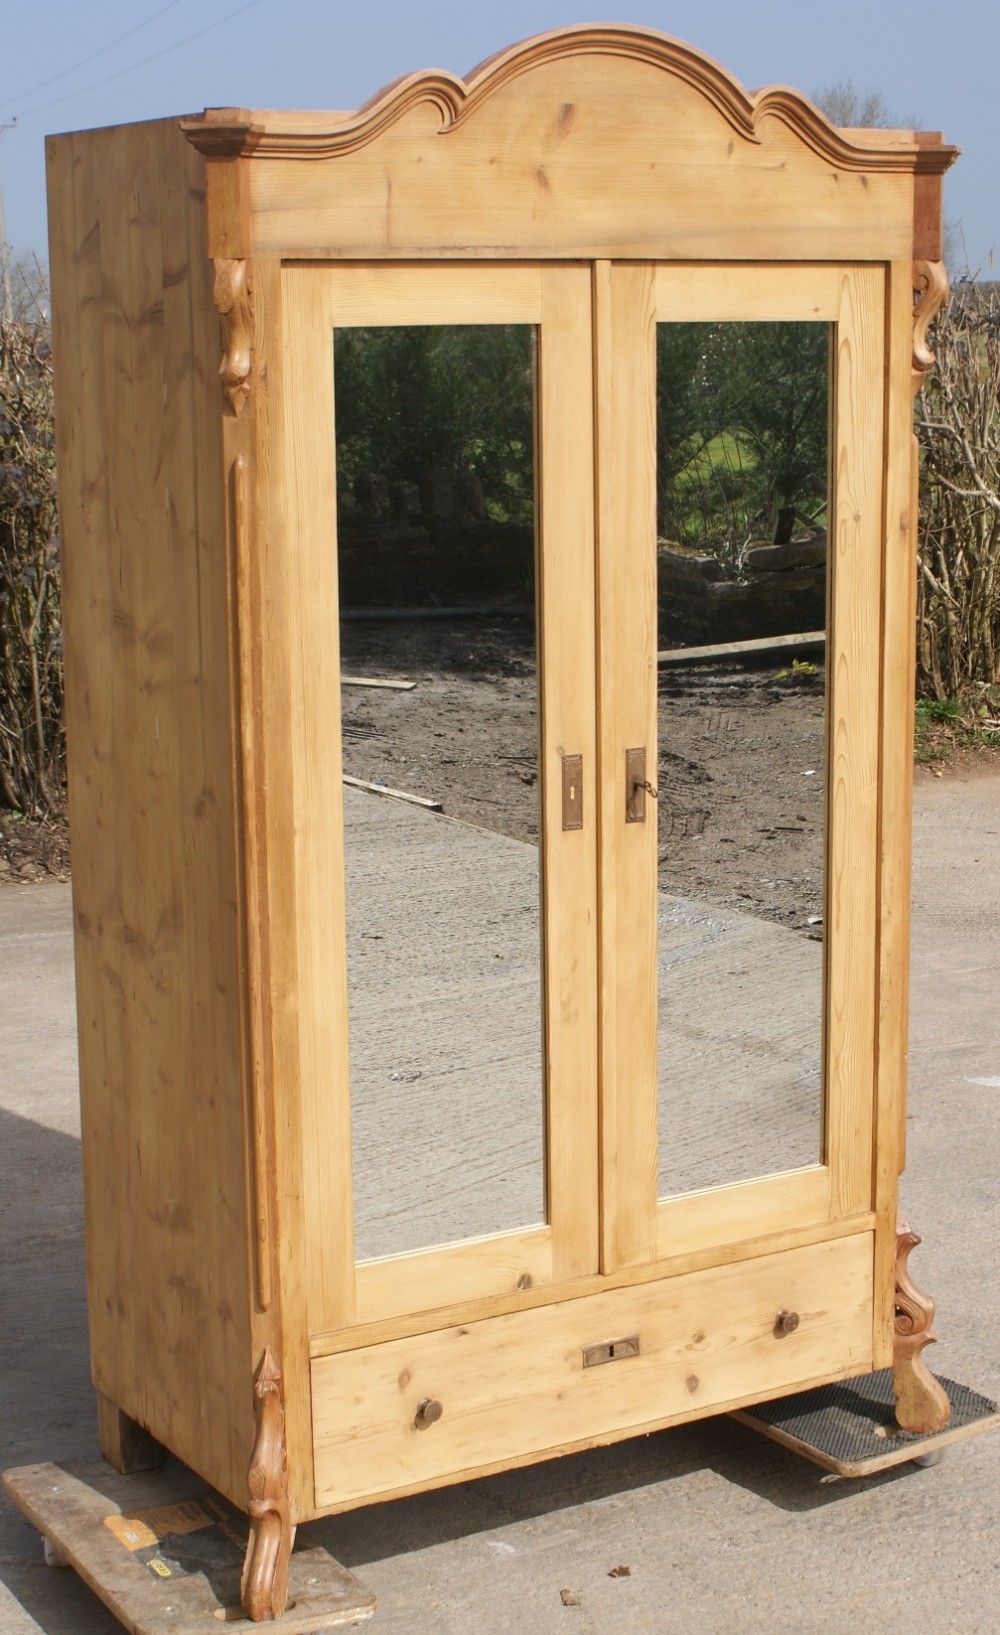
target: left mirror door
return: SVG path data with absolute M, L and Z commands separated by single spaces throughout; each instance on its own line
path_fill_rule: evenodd
M 314 1155 L 306 1199 L 327 1250 L 311 1275 L 310 1326 L 316 1332 L 596 1271 L 596 867 L 593 795 L 585 785 L 594 764 L 593 512 L 589 277 L 585 268 L 378 267 L 286 269 L 285 475 L 287 539 L 301 589 L 290 600 L 307 630 L 291 650 L 325 656 L 300 674 L 303 707 L 296 780 L 296 917 L 300 962 L 300 1050 L 303 1107 Z

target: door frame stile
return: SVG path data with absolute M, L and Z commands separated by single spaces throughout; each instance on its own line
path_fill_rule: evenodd
M 656 698 L 655 267 L 649 262 L 597 263 L 594 274 L 596 415 L 599 702 L 601 810 L 601 1014 L 602 1202 L 602 1272 L 637 1265 L 656 1257 L 656 1003 L 657 901 L 644 887 L 656 869 L 657 827 L 655 805 L 649 804 L 646 823 L 626 823 L 626 752 L 645 747 L 650 770 L 657 766 Z

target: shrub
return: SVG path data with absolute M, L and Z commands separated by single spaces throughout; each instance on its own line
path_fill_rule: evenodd
M 921 503 L 918 608 L 918 693 L 940 699 L 960 698 L 972 683 L 992 684 L 1000 680 L 1000 285 L 962 283 L 937 321 L 931 342 L 936 358 L 917 401 L 917 429 L 921 447 Z
M 58 535 L 57 526 L 51 352 L 47 325 L 39 316 L 0 319 L 0 804 L 34 815 L 60 808 L 65 764 L 62 712 L 63 697 Z

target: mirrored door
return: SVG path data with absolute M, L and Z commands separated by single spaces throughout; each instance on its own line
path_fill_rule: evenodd
M 692 267 L 601 263 L 586 265 L 287 267 L 283 273 L 283 535 L 288 542 L 293 714 L 298 1048 L 313 1335 L 793 1233 L 857 1229 L 871 1222 L 882 499 L 883 273 L 876 267 Z
M 492 1294 L 513 1293 L 597 1271 L 597 1182 L 595 705 L 590 276 L 584 268 L 380 266 L 285 270 L 287 523 L 307 613 L 326 630 L 329 672 L 301 677 L 313 738 L 302 746 L 298 852 L 301 965 L 335 978 L 305 995 L 301 1016 L 309 1203 L 323 1250 L 311 1277 L 310 1320 L 313 1333 Z
M 611 501 L 600 510 L 603 813 L 602 900 L 616 927 L 605 943 L 604 1143 L 618 1157 L 605 1198 L 604 1269 L 865 1215 L 871 1209 L 871 1128 L 874 1064 L 876 815 L 881 506 L 882 273 L 873 267 L 614 267 L 598 282 L 599 464 Z

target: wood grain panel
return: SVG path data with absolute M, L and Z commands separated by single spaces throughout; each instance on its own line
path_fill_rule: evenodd
M 55 141 L 51 169 L 72 153 L 72 172 L 57 182 L 53 263 L 57 326 L 57 393 L 64 393 L 60 469 L 66 580 L 64 589 L 84 1145 L 93 1370 L 99 1390 L 233 1498 L 244 1492 L 251 1402 L 231 1385 L 249 1371 L 248 1290 L 243 1154 L 225 560 L 219 421 L 205 425 L 194 404 L 217 365 L 217 327 L 211 307 L 203 219 L 188 216 L 203 175 L 171 121 Z
M 917 513 L 911 473 L 915 460 L 911 387 L 913 288 L 912 265 L 899 261 L 890 267 L 887 281 L 886 478 L 882 639 L 882 706 L 879 838 L 878 951 L 879 998 L 876 1063 L 875 1204 L 878 1219 L 875 1249 L 875 1367 L 890 1366 L 893 1357 L 898 1176 L 903 1166 L 908 1053 L 909 931 L 915 669 Z
M 766 1177 L 736 1186 L 724 1187 L 658 1201 L 656 1222 L 658 1256 L 662 1258 L 698 1252 L 746 1239 L 754 1240 L 771 1234 L 828 1221 L 831 1215 L 831 1171 L 818 1167 Z
M 913 203 L 913 174 L 879 174 L 879 167 L 840 170 L 779 118 L 762 118 L 755 129 L 736 127 L 714 90 L 662 63 L 620 50 L 586 50 L 538 62 L 528 72 L 507 77 L 456 120 L 444 108 L 435 84 L 425 100 L 417 96 L 365 140 L 344 142 L 330 157 L 256 157 L 251 164 L 252 222 L 256 252 L 340 258 L 575 257 L 734 260 L 861 258 L 910 252 Z
M 550 1287 L 553 1280 L 553 1235 L 549 1227 L 447 1245 L 441 1249 L 360 1263 L 356 1272 L 356 1319 L 359 1324 L 374 1323 L 423 1310 L 429 1311 L 447 1304 L 510 1296 L 518 1290 Z M 593 1190 L 584 1205 L 595 1214 Z
M 594 439 L 590 269 L 583 267 L 554 267 L 543 270 L 537 398 L 539 651 L 541 686 L 541 752 L 544 848 L 544 992 L 547 1095 L 547 1176 L 555 1281 L 591 1274 L 598 1267 L 597 992 L 597 833 L 598 823 L 595 672 Z M 582 756 L 583 825 L 567 832 L 562 827 L 562 756 Z
M 324 292 L 336 325 L 344 327 L 393 326 L 475 323 L 538 324 L 542 316 L 542 268 L 515 264 L 476 267 L 472 277 L 456 276 L 456 269 L 441 269 L 442 276 L 435 280 L 432 269 L 387 263 L 353 267 L 330 267 L 323 270 Z
M 312 1483 L 310 1395 L 303 1389 L 308 1353 L 307 1285 L 311 1255 L 302 1251 L 307 1240 L 302 1174 L 312 1155 L 302 1102 L 299 982 L 299 916 L 295 890 L 296 762 L 300 739 L 288 727 L 297 719 L 295 666 L 302 654 L 293 647 L 298 561 L 285 532 L 283 314 L 280 263 L 257 258 L 250 269 L 253 309 L 250 401 L 239 416 L 224 415 L 226 461 L 249 457 L 250 510 L 236 616 L 241 647 L 249 650 L 248 691 L 240 695 L 245 865 L 248 1006 L 255 1080 L 251 1120 L 261 1185 L 271 1190 L 260 1227 L 276 1234 L 268 1257 L 277 1273 L 277 1297 L 268 1312 L 254 1311 L 253 1364 L 255 1371 L 267 1346 L 279 1363 L 282 1379 L 290 1504 L 295 1517 L 303 1515 Z
M 297 932 L 296 971 L 297 1044 L 295 1069 L 301 1094 L 303 1191 L 306 1239 L 312 1248 L 305 1274 L 310 1329 L 350 1323 L 354 1316 L 354 1276 L 345 905 L 335 470 L 334 355 L 330 291 L 324 280 L 286 269 L 283 278 L 284 434 L 282 544 L 279 548 L 288 576 L 289 723 L 292 766 L 294 855 L 286 880 Z
M 656 305 L 658 321 L 686 322 L 761 321 L 835 321 L 840 313 L 842 270 L 837 264 L 808 263 L 787 265 L 762 263 L 757 265 L 712 266 L 663 265 L 656 269 Z
M 597 1274 L 561 1284 L 541 1283 L 528 1289 L 463 1299 L 453 1303 L 358 1324 L 351 1328 L 316 1334 L 310 1337 L 310 1355 L 321 1357 L 411 1335 L 431 1332 L 446 1326 L 536 1308 L 558 1301 L 578 1300 L 610 1289 L 633 1287 L 718 1266 L 745 1263 L 762 1256 L 873 1231 L 876 1216 L 869 1212 L 846 1219 L 824 1219 L 809 1225 L 796 1224 L 784 1230 L 755 1237 L 730 1236 L 725 1242 L 625 1268 L 613 1274 Z
M 827 848 L 825 917 L 826 987 L 825 1027 L 827 1160 L 834 1175 L 834 1210 L 848 1215 L 871 1207 L 876 978 L 876 941 L 880 674 L 879 665 L 882 542 L 884 538 L 882 472 L 883 445 L 884 273 L 880 267 L 844 269 L 840 313 L 835 337 L 832 550 L 827 675 L 828 744 L 827 765 Z
M 865 1371 L 871 1360 L 872 1238 L 866 1234 L 743 1264 L 515 1314 L 314 1361 L 312 1369 L 316 1449 L 316 1503 L 325 1510 L 343 1509 L 374 1496 L 385 1497 L 582 1445 L 594 1445 L 761 1398 L 816 1378 Z M 635 1335 L 639 1353 L 602 1366 L 583 1367 L 585 1347 Z M 444 1415 L 426 1431 L 413 1428 L 418 1405 L 426 1398 L 441 1402 Z M 795 1310 L 802 1320 L 795 1334 L 776 1337 L 775 1318 L 782 1309 Z
M 655 274 L 651 266 L 615 267 L 595 281 L 597 352 L 599 695 L 601 810 L 601 1038 L 603 1177 L 603 1271 L 654 1256 L 657 1173 L 656 1078 L 657 825 L 653 808 L 645 823 L 626 823 L 626 753 L 645 746 L 648 767 L 657 765 L 656 697 Z

